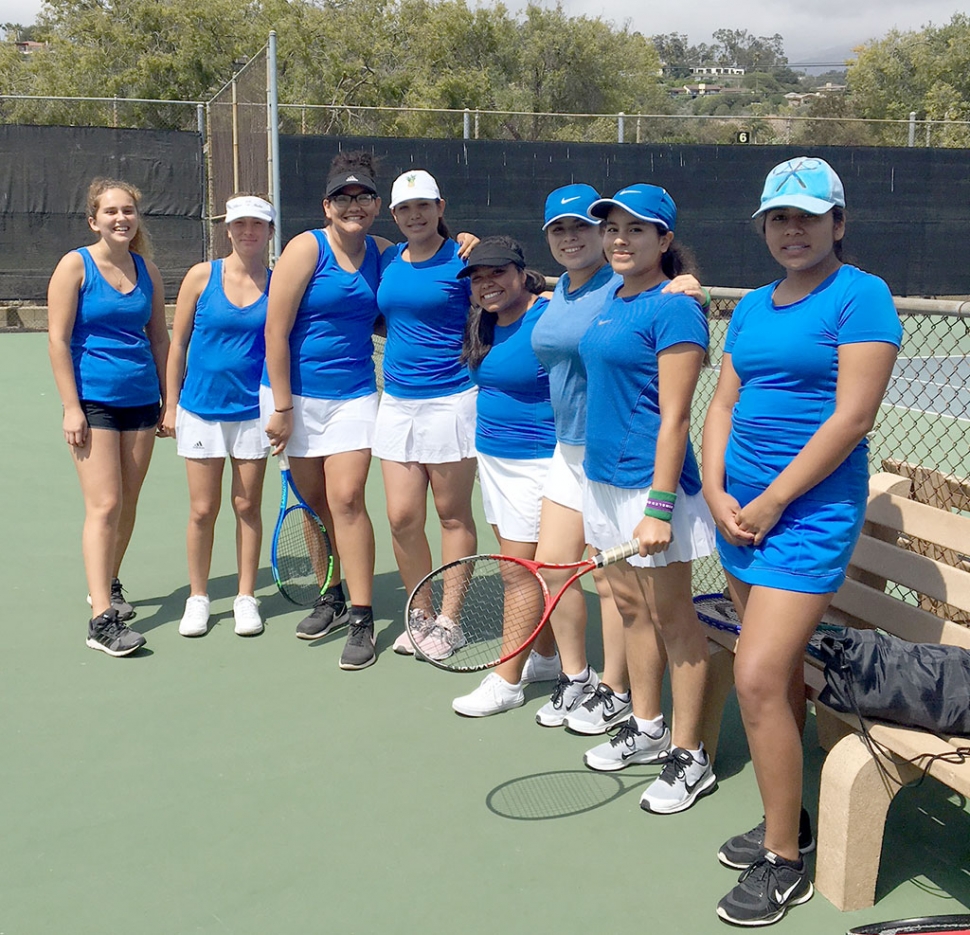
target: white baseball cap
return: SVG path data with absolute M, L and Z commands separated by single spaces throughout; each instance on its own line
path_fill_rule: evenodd
M 437 183 L 433 176 L 425 170 L 418 169 L 405 172 L 396 179 L 392 187 L 390 208 L 392 209 L 405 202 L 413 200 L 423 200 L 440 201 L 441 197 Z

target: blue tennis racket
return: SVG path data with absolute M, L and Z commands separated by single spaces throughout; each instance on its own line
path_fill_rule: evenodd
M 283 597 L 298 606 L 311 606 L 330 583 L 333 575 L 334 557 L 330 540 L 323 523 L 302 497 L 294 483 L 285 451 L 278 455 L 281 474 L 281 497 L 279 513 L 274 531 L 271 550 L 271 564 L 275 582 Z M 297 502 L 288 506 L 290 490 Z

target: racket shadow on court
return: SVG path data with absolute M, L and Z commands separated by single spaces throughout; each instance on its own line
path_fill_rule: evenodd
M 499 817 L 519 821 L 539 821 L 566 818 L 592 811 L 616 801 L 632 791 L 638 794 L 659 774 L 660 766 L 643 771 L 616 773 L 598 772 L 587 770 L 566 770 L 537 773 L 505 781 L 491 790 L 484 801 L 488 810 Z

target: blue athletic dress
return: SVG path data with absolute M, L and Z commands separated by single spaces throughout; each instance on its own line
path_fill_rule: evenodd
M 658 354 L 676 344 L 691 343 L 707 349 L 708 329 L 704 313 L 694 299 L 682 294 L 663 294 L 664 283 L 629 298 L 615 296 L 588 328 L 580 343 L 580 354 L 586 370 L 589 388 L 587 403 L 585 473 L 589 480 L 625 489 L 642 489 L 652 485 L 657 436 L 660 427 Z M 688 441 L 680 485 L 689 496 L 700 491 L 700 476 L 692 444 Z
M 523 316 L 508 326 L 496 326 L 492 346 L 479 367 L 470 369 L 471 377 L 478 386 L 476 444 L 477 452 L 499 458 L 531 460 L 552 457 L 556 442 L 555 424 L 550 397 L 549 378 L 533 352 L 531 340 L 533 329 L 548 305 L 548 300 L 539 298 Z
M 599 313 L 612 299 L 623 280 L 609 265 L 603 265 L 582 288 L 569 292 L 569 273 L 560 277 L 548 306 L 535 326 L 532 335 L 532 346 L 536 356 L 549 376 L 550 391 L 558 441 L 566 445 L 581 446 L 585 444 L 586 421 L 587 375 L 579 351 L 580 340 Z
M 899 347 L 903 333 L 888 287 L 881 279 L 845 264 L 803 299 L 789 305 L 775 305 L 773 297 L 778 281 L 748 294 L 736 305 L 724 346 L 741 381 L 739 399 L 733 410 L 731 432 L 725 453 L 726 490 L 743 506 L 761 493 L 795 457 L 834 411 L 840 345 L 880 341 Z M 841 584 L 863 522 L 868 488 L 868 441 L 864 438 L 833 472 L 787 507 L 777 524 L 759 546 L 731 546 L 718 533 L 718 550 L 725 569 L 745 583 L 807 593 L 833 593 Z
M 289 338 L 291 390 L 295 395 L 326 400 L 347 400 L 362 397 L 376 392 L 372 333 L 378 311 L 376 298 L 380 269 L 380 250 L 372 237 L 367 236 L 363 263 L 356 272 L 348 272 L 339 266 L 324 230 L 311 230 L 319 246 L 318 261 L 299 305 Z M 268 376 L 264 367 L 262 385 L 269 387 Z
M 223 259 L 211 261 L 209 279 L 197 302 L 192 334 L 188 350 L 186 373 L 178 404 L 187 411 L 208 421 L 239 422 L 259 418 L 259 385 L 265 357 L 265 327 L 270 275 L 268 271 L 265 291 L 256 301 L 244 307 L 236 306 L 226 297 L 223 286 Z
M 459 246 L 454 240 L 446 240 L 434 256 L 427 261 L 409 262 L 403 259 L 406 243 L 387 248 L 382 257 L 380 284 L 377 290 L 378 307 L 386 322 L 387 336 L 383 361 L 384 390 L 388 395 L 404 399 L 427 399 L 455 395 L 474 386 L 467 369 L 460 361 L 464 327 L 470 303 L 470 291 L 467 279 L 455 279 L 465 265 L 458 255 Z
M 71 352 L 79 400 L 118 407 L 135 407 L 157 404 L 161 396 L 157 370 L 145 329 L 151 317 L 154 287 L 144 259 L 136 253 L 131 254 L 136 268 L 136 284 L 130 293 L 121 293 L 106 281 L 86 246 L 77 250 L 84 262 L 84 282 L 79 292 L 74 326 L 71 337 Z

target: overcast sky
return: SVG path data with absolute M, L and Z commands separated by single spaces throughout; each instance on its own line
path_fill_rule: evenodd
M 970 12 L 970 0 L 794 0 L 693 0 L 654 2 L 647 0 L 561 0 L 568 14 L 599 16 L 619 24 L 629 19 L 634 29 L 648 35 L 675 32 L 687 34 L 692 44 L 709 43 L 714 30 L 725 28 L 746 30 L 756 36 L 782 35 L 790 63 L 816 61 L 821 53 L 845 50 L 873 38 L 880 38 L 894 27 L 904 31 L 917 30 L 929 23 L 939 26 L 949 22 L 954 12 Z M 0 22 L 32 23 L 41 7 L 41 0 L 0 0 Z M 506 0 L 508 6 L 515 9 L 525 6 L 524 0 Z

